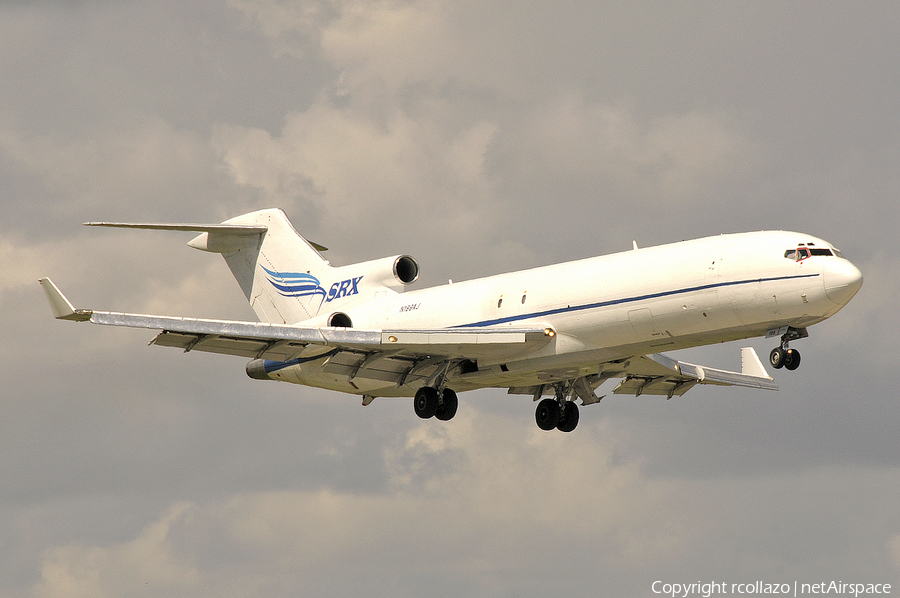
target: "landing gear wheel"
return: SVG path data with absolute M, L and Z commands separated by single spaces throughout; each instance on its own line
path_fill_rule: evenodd
M 560 405 L 558 401 L 554 399 L 545 399 L 540 401 L 536 409 L 535 416 L 536 422 L 539 428 L 549 431 L 557 427 L 559 423 L 561 414 Z
M 776 369 L 780 369 L 786 365 L 786 351 L 779 346 L 771 351 L 769 357 L 769 361 L 771 366 Z
M 579 412 L 578 405 L 572 401 L 566 401 L 562 406 L 560 420 L 557 425 L 557 429 L 563 432 L 572 432 L 577 427 L 579 420 Z
M 437 410 L 435 415 L 438 420 L 447 421 L 454 417 L 458 408 L 458 398 L 456 393 L 448 388 L 443 390 L 443 403 Z
M 416 415 L 423 419 L 428 419 L 432 417 L 437 413 L 439 406 L 439 401 L 436 389 L 429 387 L 423 387 L 417 390 L 414 400 L 414 407 Z
M 784 367 L 788 370 L 792 371 L 797 369 L 800 365 L 801 357 L 799 351 L 794 349 L 790 349 L 785 352 Z

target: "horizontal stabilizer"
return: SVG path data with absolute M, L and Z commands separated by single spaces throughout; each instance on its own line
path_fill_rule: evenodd
M 84 222 L 85 226 L 116 228 L 125 228 L 149 230 L 163 230 L 202 233 L 188 244 L 201 250 L 219 253 L 225 253 L 236 250 L 249 245 L 246 237 L 253 237 L 268 232 L 268 227 L 263 225 L 218 224 L 160 223 L 128 223 L 106 222 Z M 306 240 L 314 249 L 320 252 L 328 251 L 328 248 L 320 244 Z
M 193 232 L 201 233 L 187 244 L 191 247 L 205 251 L 217 253 L 230 253 L 257 244 L 262 235 L 269 229 L 263 225 L 202 224 L 180 224 L 134 223 L 88 222 L 83 225 L 103 227 Z
M 171 224 L 149 223 L 125 223 L 103 222 L 87 222 L 83 225 L 88 226 L 119 228 L 127 228 L 151 230 L 165 230 L 191 232 L 204 232 L 223 233 L 231 235 L 255 235 L 263 233 L 267 231 L 267 226 L 241 225 L 215 224 Z

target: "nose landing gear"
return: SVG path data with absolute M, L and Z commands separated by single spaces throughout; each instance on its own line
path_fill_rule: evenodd
M 772 367 L 776 369 L 784 368 L 788 370 L 795 370 L 799 367 L 801 359 L 799 351 L 789 348 L 789 341 L 804 338 L 808 336 L 806 329 L 799 329 L 788 327 L 786 332 L 781 337 L 781 345 L 772 350 L 769 356 L 769 362 Z
M 796 370 L 799 366 L 801 358 L 799 351 L 792 349 L 786 349 L 779 347 L 772 350 L 769 357 L 770 364 L 777 369 L 785 368 L 789 370 Z

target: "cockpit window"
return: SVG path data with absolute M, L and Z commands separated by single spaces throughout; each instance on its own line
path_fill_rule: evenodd
M 837 251 L 833 252 L 830 248 L 822 248 L 818 247 L 801 245 L 795 249 L 790 249 L 784 252 L 784 256 L 785 258 L 796 261 L 801 261 L 812 256 L 832 256 L 837 254 L 840 257 L 844 257 Z

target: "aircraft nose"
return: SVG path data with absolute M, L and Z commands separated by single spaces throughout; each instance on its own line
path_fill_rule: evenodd
M 840 258 L 836 258 L 829 261 L 824 270 L 824 282 L 826 294 L 831 301 L 841 306 L 846 305 L 862 286 L 863 276 L 859 269 L 848 260 Z

